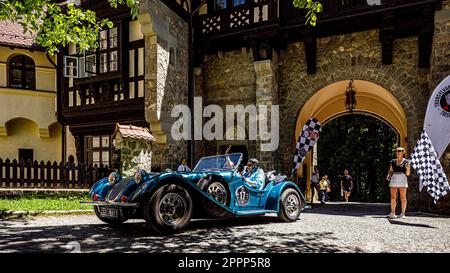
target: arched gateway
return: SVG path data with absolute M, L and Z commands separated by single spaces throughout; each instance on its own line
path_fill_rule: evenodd
M 408 137 L 409 133 L 408 126 L 407 116 L 401 104 L 394 95 L 385 88 L 372 82 L 363 80 L 355 80 L 354 85 L 357 92 L 356 97 L 357 105 L 353 112 L 356 114 L 367 114 L 382 120 L 393 128 L 399 134 L 399 145 L 408 148 Z M 303 126 L 310 117 L 314 117 L 321 121 L 323 125 L 338 117 L 349 113 L 345 106 L 345 90 L 350 80 L 336 82 L 328 85 L 313 94 L 306 102 L 301 109 L 296 121 L 295 140 L 299 137 Z M 313 165 L 313 153 L 310 153 L 304 163 L 304 167 L 298 169 L 298 175 L 305 177 L 310 177 Z M 309 183 L 307 183 L 307 192 L 309 192 Z

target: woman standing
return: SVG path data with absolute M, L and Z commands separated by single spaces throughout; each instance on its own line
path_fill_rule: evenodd
M 180 172 L 191 172 L 191 169 L 188 167 L 186 158 L 182 158 L 182 159 L 179 164 L 177 168 L 177 171 Z
M 390 167 L 387 178 L 390 182 L 389 187 L 390 187 L 391 205 L 391 212 L 387 217 L 392 219 L 397 217 L 395 213 L 396 209 L 396 204 L 397 190 L 400 194 L 401 206 L 401 213 L 398 218 L 404 218 L 407 206 L 406 192 L 408 187 L 408 183 L 407 178 L 410 174 L 410 165 L 409 161 L 405 159 L 405 149 L 401 147 L 396 149 L 396 158 L 390 161 Z

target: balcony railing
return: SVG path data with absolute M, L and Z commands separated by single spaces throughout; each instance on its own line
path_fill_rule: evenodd
M 204 37 L 206 36 L 210 36 L 242 30 L 254 27 L 260 25 L 270 24 L 271 22 L 278 21 L 277 6 L 278 8 L 278 0 L 254 0 L 246 2 L 246 4 L 219 10 L 207 14 L 201 15 L 197 18 L 197 34 Z
M 196 24 L 196 31 L 199 38 L 210 38 L 215 36 L 226 35 L 272 24 L 278 24 L 282 26 L 296 24 L 305 24 L 305 10 L 293 7 L 293 0 L 249 0 L 246 4 L 214 11 L 203 15 L 198 16 Z M 324 7 L 323 12 L 319 14 L 319 21 L 323 20 L 351 15 L 360 14 L 390 7 L 395 7 L 400 5 L 413 4 L 421 2 L 428 2 L 425 0 L 321 0 Z

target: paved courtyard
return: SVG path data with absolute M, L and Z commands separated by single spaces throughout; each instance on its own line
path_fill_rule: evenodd
M 118 228 L 112 228 L 101 222 L 93 215 L 51 216 L 17 219 L 0 219 L 0 252 L 209 252 L 446 252 L 450 252 L 450 218 L 413 214 L 405 219 L 387 220 L 385 216 L 389 208 L 385 205 L 349 204 L 334 203 L 305 210 L 302 214 L 300 220 L 294 223 L 280 223 L 274 215 L 262 217 L 219 220 L 200 220 L 192 221 L 188 229 L 183 233 L 170 236 L 158 236 L 149 232 L 146 227 L 145 222 L 137 220 L 130 221 Z

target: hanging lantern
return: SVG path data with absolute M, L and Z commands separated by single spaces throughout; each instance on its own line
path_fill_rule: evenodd
M 357 105 L 356 98 L 356 89 L 354 85 L 354 79 L 350 80 L 349 84 L 345 92 L 345 98 L 346 96 L 345 103 L 345 108 L 351 113 L 353 112 Z

